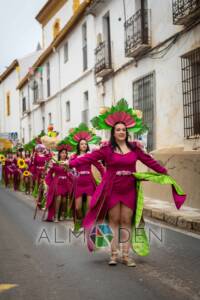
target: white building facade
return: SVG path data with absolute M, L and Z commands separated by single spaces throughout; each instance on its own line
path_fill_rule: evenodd
M 30 67 L 31 67 L 33 63 L 41 53 L 41 51 L 36 51 L 22 58 L 14 60 L 0 76 L 0 133 L 17 133 L 18 139 L 21 137 L 20 130 L 21 101 L 19 90 L 16 89 L 16 88 L 20 81 L 25 75 Z

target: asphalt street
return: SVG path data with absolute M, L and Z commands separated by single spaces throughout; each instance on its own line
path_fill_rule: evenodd
M 88 252 L 83 235 L 77 238 L 72 235 L 70 229 L 72 225 L 70 222 L 63 222 L 58 224 L 41 222 L 41 212 L 33 221 L 34 203 L 28 196 L 5 189 L 1 187 L 0 192 L 0 299 L 11 300 L 29 299 L 54 300 L 60 299 L 87 300 L 105 299 L 112 300 L 133 299 L 138 300 L 142 299 L 149 300 L 165 299 L 169 300 L 200 299 L 200 239 L 171 229 L 148 223 L 148 231 L 151 236 L 151 254 L 147 257 L 139 257 L 133 254 L 137 264 L 137 268 L 129 268 L 121 264 L 111 268 L 107 263 L 109 255 L 105 250 L 93 253 Z

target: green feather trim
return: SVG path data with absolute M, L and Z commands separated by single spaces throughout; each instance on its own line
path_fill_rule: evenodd
M 125 99 L 122 99 L 118 101 L 115 106 L 113 106 L 103 114 L 102 114 L 91 119 L 91 122 L 94 128 L 95 128 L 98 130 L 103 130 L 101 129 L 107 130 L 111 130 L 112 128 L 112 126 L 108 125 L 105 121 L 108 116 L 113 114 L 116 112 L 124 112 L 130 115 L 130 117 L 134 119 L 135 123 L 134 127 L 128 128 L 128 131 L 136 133 L 141 134 L 148 130 L 147 126 L 143 124 L 142 120 L 143 119 L 138 117 L 137 111 L 131 108 L 129 108 L 128 103 Z

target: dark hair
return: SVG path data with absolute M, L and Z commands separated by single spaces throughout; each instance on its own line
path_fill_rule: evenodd
M 123 153 L 120 147 L 117 143 L 115 139 L 115 138 L 114 134 L 116 125 L 121 124 L 123 124 L 125 126 L 126 130 L 126 137 L 125 142 L 127 146 L 130 150 L 134 150 L 135 146 L 131 143 L 128 141 L 129 137 L 129 134 L 127 128 L 123 122 L 116 122 L 114 126 L 113 126 L 111 130 L 110 143 L 112 150 L 115 151 L 117 147 L 121 153 Z
M 61 158 L 61 154 L 64 150 L 66 153 L 66 160 L 68 157 L 68 153 L 66 149 L 61 149 L 58 153 L 58 160 L 59 162 Z
M 88 143 L 85 139 L 81 139 L 78 143 L 76 149 L 76 154 L 79 155 L 80 155 L 80 151 L 81 153 L 80 149 L 80 145 L 81 141 L 85 141 L 87 144 L 87 148 L 85 152 L 87 153 L 90 149 Z
M 18 157 L 22 157 L 23 155 L 22 151 L 18 150 L 17 149 L 16 156 Z

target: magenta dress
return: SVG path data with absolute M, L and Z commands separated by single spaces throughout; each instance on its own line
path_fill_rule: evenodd
M 33 178 L 34 182 L 36 179 L 39 185 L 40 182 L 40 178 L 41 180 L 42 175 L 44 175 L 45 171 L 45 166 L 47 162 L 51 159 L 51 155 L 39 155 L 36 153 L 34 158 L 33 161 L 33 166 L 31 166 L 31 170 L 33 174 Z
M 4 168 L 4 177 L 5 185 L 7 188 L 9 181 L 9 176 L 13 174 L 13 159 L 6 158 Z
M 23 170 L 18 167 L 17 163 L 18 159 L 25 159 L 22 157 L 18 157 L 13 159 L 13 163 L 12 167 L 13 173 L 14 189 L 15 191 L 19 189 L 20 181 L 20 177 L 23 171 Z
M 93 195 L 96 189 L 96 183 L 94 177 L 93 177 L 91 168 L 93 164 L 96 168 L 97 168 L 103 178 L 104 173 L 104 169 L 102 165 L 102 164 L 97 161 L 92 162 L 94 163 L 88 162 L 82 163 L 81 165 L 77 165 L 75 166 L 77 173 L 77 175 L 75 179 L 75 188 L 74 193 L 75 199 L 76 199 L 84 194 L 91 196 Z M 70 164 L 72 163 L 73 165 L 73 161 L 76 161 L 76 159 L 82 157 L 75 154 L 70 158 Z
M 134 211 L 136 206 L 136 180 L 131 173 L 136 172 L 136 161 L 140 161 L 150 168 L 159 173 L 167 174 L 167 170 L 163 167 L 149 155 L 136 146 L 136 143 L 132 143 L 134 149 L 126 154 L 114 153 L 110 145 L 102 146 L 102 148 L 84 156 L 70 161 L 70 167 L 80 167 L 86 164 L 93 164 L 102 159 L 106 165 L 106 172 L 101 183 L 97 188 L 90 202 L 90 208 L 84 220 L 83 225 L 86 229 L 88 229 L 93 226 L 96 222 L 104 220 L 109 209 L 110 209 L 120 202 L 122 203 Z
M 25 158 L 25 162 L 27 166 L 28 166 L 26 170 L 28 170 L 30 173 L 31 163 L 31 158 L 27 158 L 29 157 Z M 24 169 L 24 171 L 25 171 L 25 170 Z
M 67 171 L 63 166 L 57 164 L 53 164 L 53 165 L 49 170 L 47 176 L 45 177 L 45 181 L 48 186 L 48 189 L 46 201 L 46 209 L 48 209 L 48 215 L 47 219 L 48 221 L 52 221 L 55 215 L 55 206 L 54 201 L 56 196 L 61 196 L 66 197 L 71 194 L 72 190 L 73 181 L 72 174 Z

